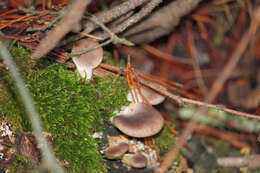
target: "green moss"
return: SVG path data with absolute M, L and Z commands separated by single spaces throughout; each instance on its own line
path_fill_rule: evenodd
M 160 153 L 163 155 L 168 152 L 174 145 L 176 141 L 176 135 L 172 133 L 168 127 L 166 126 L 165 125 L 159 134 L 158 134 L 154 137 L 155 139 L 156 144 L 159 149 Z M 168 172 L 170 173 L 174 173 L 180 166 L 181 161 L 181 157 L 179 155 L 173 162 L 171 167 Z M 169 126 L 175 129 L 175 124 L 171 122 L 168 122 Z
M 115 77 L 95 78 L 88 82 L 79 79 L 77 72 L 71 71 L 67 67 L 44 60 L 36 63 L 30 61 L 30 54 L 19 45 L 18 47 L 12 47 L 10 51 L 14 57 L 24 76 L 27 86 L 33 97 L 38 111 L 42 119 L 45 131 L 49 132 L 53 135 L 56 154 L 60 160 L 65 160 L 69 163 L 66 167 L 69 172 L 106 172 L 106 168 L 103 160 L 98 151 L 98 142 L 90 136 L 96 131 L 101 131 L 103 123 L 113 115 L 113 111 L 126 103 L 126 96 L 128 89 L 125 81 Z M 3 95 L 0 96 L 0 114 L 7 114 L 8 118 L 16 128 L 15 131 L 20 133 L 31 129 L 30 123 L 25 115 L 24 109 L 21 101 L 6 70 L 1 69 L 0 90 Z
M 160 152 L 165 153 L 169 151 L 172 147 L 173 146 L 174 146 L 176 139 L 176 135 L 173 134 L 167 126 L 164 126 L 160 133 L 155 136 L 155 140 L 156 144 L 158 147 L 160 151 Z M 175 128 L 175 125 L 173 123 L 169 122 L 168 122 L 171 127 Z

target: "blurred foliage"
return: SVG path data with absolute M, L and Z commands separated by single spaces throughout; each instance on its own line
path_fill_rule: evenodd
M 229 113 L 216 109 L 210 108 L 207 113 L 208 114 L 202 114 L 199 118 L 198 123 L 204 125 L 208 125 L 220 128 L 225 128 L 226 126 L 224 123 L 224 121 L 229 121 L 238 124 L 243 128 L 241 129 L 246 129 L 247 132 L 256 132 L 260 131 L 260 122 L 257 120 L 253 119 L 249 119 L 245 117 L 239 116 L 235 116 Z M 196 108 L 192 106 L 187 106 L 189 107 L 184 107 L 179 109 L 176 113 L 172 114 L 174 118 L 179 118 L 183 120 L 189 120 L 193 116 L 197 109 Z

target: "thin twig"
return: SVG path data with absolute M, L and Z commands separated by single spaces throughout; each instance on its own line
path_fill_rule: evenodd
M 260 116 L 258 115 L 246 113 L 223 107 L 221 106 L 208 103 L 200 101 L 190 99 L 186 98 L 173 94 L 166 89 L 166 88 L 162 86 L 158 87 L 154 82 L 151 82 L 141 77 L 139 77 L 139 82 L 148 87 L 149 87 L 154 90 L 161 94 L 166 96 L 173 100 L 182 105 L 185 103 L 208 108 L 212 108 L 227 112 L 238 116 L 241 116 L 254 119 L 259 119 L 260 121 Z
M 219 76 L 213 85 L 209 93 L 205 98 L 205 102 L 210 103 L 212 102 L 217 95 L 221 89 L 224 83 L 228 78 L 232 71 L 235 67 L 240 59 L 243 53 L 247 47 L 249 42 L 253 37 L 258 27 L 258 24 L 260 16 L 260 9 L 256 9 L 255 17 L 252 21 L 248 30 L 244 35 L 239 43 L 237 48 L 227 64 L 225 65 L 224 69 Z M 201 114 L 205 113 L 208 109 L 205 107 L 201 107 L 193 116 L 191 120 L 180 137 L 176 142 L 174 147 L 167 153 L 163 161 L 160 166 L 158 172 L 163 173 L 165 173 L 171 165 L 172 163 L 176 158 L 178 154 L 180 149 L 188 138 L 196 126 L 196 123 Z M 256 118 L 260 120 L 260 117 Z
M 103 23 L 99 22 L 97 18 L 94 16 L 90 17 L 92 18 L 88 18 L 88 20 L 93 21 L 91 22 L 95 23 L 100 26 L 103 30 L 109 34 L 110 38 L 110 39 L 102 43 L 97 46 L 89 48 L 80 52 L 74 53 L 72 53 L 68 54 L 68 56 L 66 60 L 68 60 L 72 57 L 77 56 L 79 56 L 93 50 L 98 48 L 101 47 L 102 47 L 111 43 L 112 42 L 114 44 L 124 44 L 128 46 L 133 46 L 134 44 L 130 42 L 123 38 L 120 38 L 108 29 Z
M 199 87 L 202 91 L 205 96 L 208 91 L 208 89 L 206 85 L 204 80 L 203 79 L 199 64 L 197 62 L 198 53 L 195 47 L 194 39 L 192 33 L 192 32 L 189 28 L 191 27 L 191 23 L 188 23 L 187 28 L 187 45 L 188 53 L 189 53 L 191 57 L 194 70 L 194 75 L 195 73 L 197 83 Z
M 34 103 L 33 100 L 30 95 L 28 90 L 25 86 L 25 84 L 19 73 L 15 64 L 13 61 L 11 56 L 6 48 L 0 40 L 0 54 L 8 68 L 16 86 L 22 98 L 27 113 L 29 117 L 34 131 L 39 144 L 43 145 L 42 146 L 41 148 L 43 156 L 43 166 L 47 168 L 49 171 L 59 173 L 63 173 L 64 171 L 62 167 L 60 167 L 55 158 L 50 147 L 49 147 L 47 142 L 45 138 L 42 133 L 42 125 L 41 125 L 39 116 L 33 103 Z
M 131 42 L 123 38 L 120 38 L 113 32 L 102 23 L 103 22 L 98 21 L 98 17 L 97 19 L 96 17 L 92 15 L 91 18 L 88 18 L 90 21 L 100 26 L 104 31 L 108 33 L 110 38 L 112 39 L 113 44 L 124 44 L 128 46 L 132 46 L 135 45 Z
M 42 14 L 48 11 L 49 10 L 38 11 L 33 8 L 18 8 L 18 10 L 24 12 L 25 14 L 38 15 Z
M 60 15 L 56 17 L 51 21 L 47 24 L 40 28 L 37 28 L 29 27 L 25 30 L 28 32 L 29 32 L 44 31 L 51 27 L 63 17 L 64 16 Z

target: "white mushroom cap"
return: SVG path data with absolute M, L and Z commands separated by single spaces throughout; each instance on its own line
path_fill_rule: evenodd
M 145 89 L 146 88 L 142 88 L 140 89 L 144 97 L 148 100 L 150 104 L 155 105 L 162 103 L 165 99 L 165 97 L 151 90 Z M 138 99 L 139 102 L 143 102 L 143 99 L 140 93 L 138 92 L 140 91 L 136 89 L 136 91 Z M 131 102 L 133 101 L 132 94 L 131 96 L 130 90 L 127 96 L 127 99 Z M 133 94 L 135 93 L 133 89 L 131 89 Z M 135 95 L 134 98 L 135 96 L 135 100 L 137 100 Z
M 82 78 L 86 78 L 87 80 L 91 79 L 93 69 L 97 67 L 102 61 L 103 57 L 103 49 L 101 48 L 97 48 L 84 54 L 80 56 L 76 56 L 72 58 L 72 59 L 75 64 L 78 71 Z M 72 49 L 72 53 L 77 53 L 85 50 L 99 45 L 100 44 L 96 41 L 89 39 L 82 39 L 75 44 Z
M 143 154 L 139 153 L 135 154 L 126 154 L 122 157 L 124 158 L 122 159 L 125 164 L 131 167 L 136 168 L 143 168 L 147 166 L 147 159 Z
M 154 135 L 159 132 L 162 128 L 164 124 L 164 120 L 160 113 L 154 108 L 150 106 L 143 103 L 131 103 L 125 110 L 121 112 L 121 114 L 114 117 L 112 119 L 113 124 L 121 131 L 127 135 L 129 136 L 142 138 L 143 137 L 148 137 Z
M 105 154 L 108 159 L 115 159 L 120 158 L 128 151 L 129 147 L 129 145 L 127 143 L 123 142 L 122 142 L 118 144 L 113 146 L 108 147 L 105 151 Z

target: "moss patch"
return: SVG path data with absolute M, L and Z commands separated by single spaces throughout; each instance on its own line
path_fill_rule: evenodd
M 167 153 L 172 147 L 175 143 L 176 139 L 176 135 L 173 134 L 167 126 L 164 126 L 160 133 L 155 136 L 155 140 L 156 144 L 158 147 L 160 151 L 160 152 L 165 153 Z M 173 123 L 169 122 L 168 122 L 171 127 L 174 128 L 175 128 L 175 125 Z
M 58 158 L 66 160 L 69 164 L 66 167 L 69 172 L 106 172 L 106 168 L 103 160 L 98 151 L 98 141 L 92 138 L 92 134 L 96 131 L 102 131 L 103 122 L 113 115 L 113 111 L 126 103 L 126 96 L 128 89 L 125 81 L 115 77 L 95 78 L 88 82 L 79 79 L 77 72 L 72 71 L 67 67 L 57 64 L 55 64 L 43 59 L 35 63 L 30 61 L 30 53 L 20 46 L 16 47 L 12 46 L 10 50 L 21 71 L 30 92 L 33 97 L 38 111 L 42 119 L 44 130 L 51 133 L 54 139 L 54 145 Z M 7 114 L 7 117 L 13 125 L 14 129 L 17 134 L 31 130 L 30 123 L 25 115 L 24 108 L 7 71 L 3 67 L 0 70 L 0 94 L 0 114 Z

